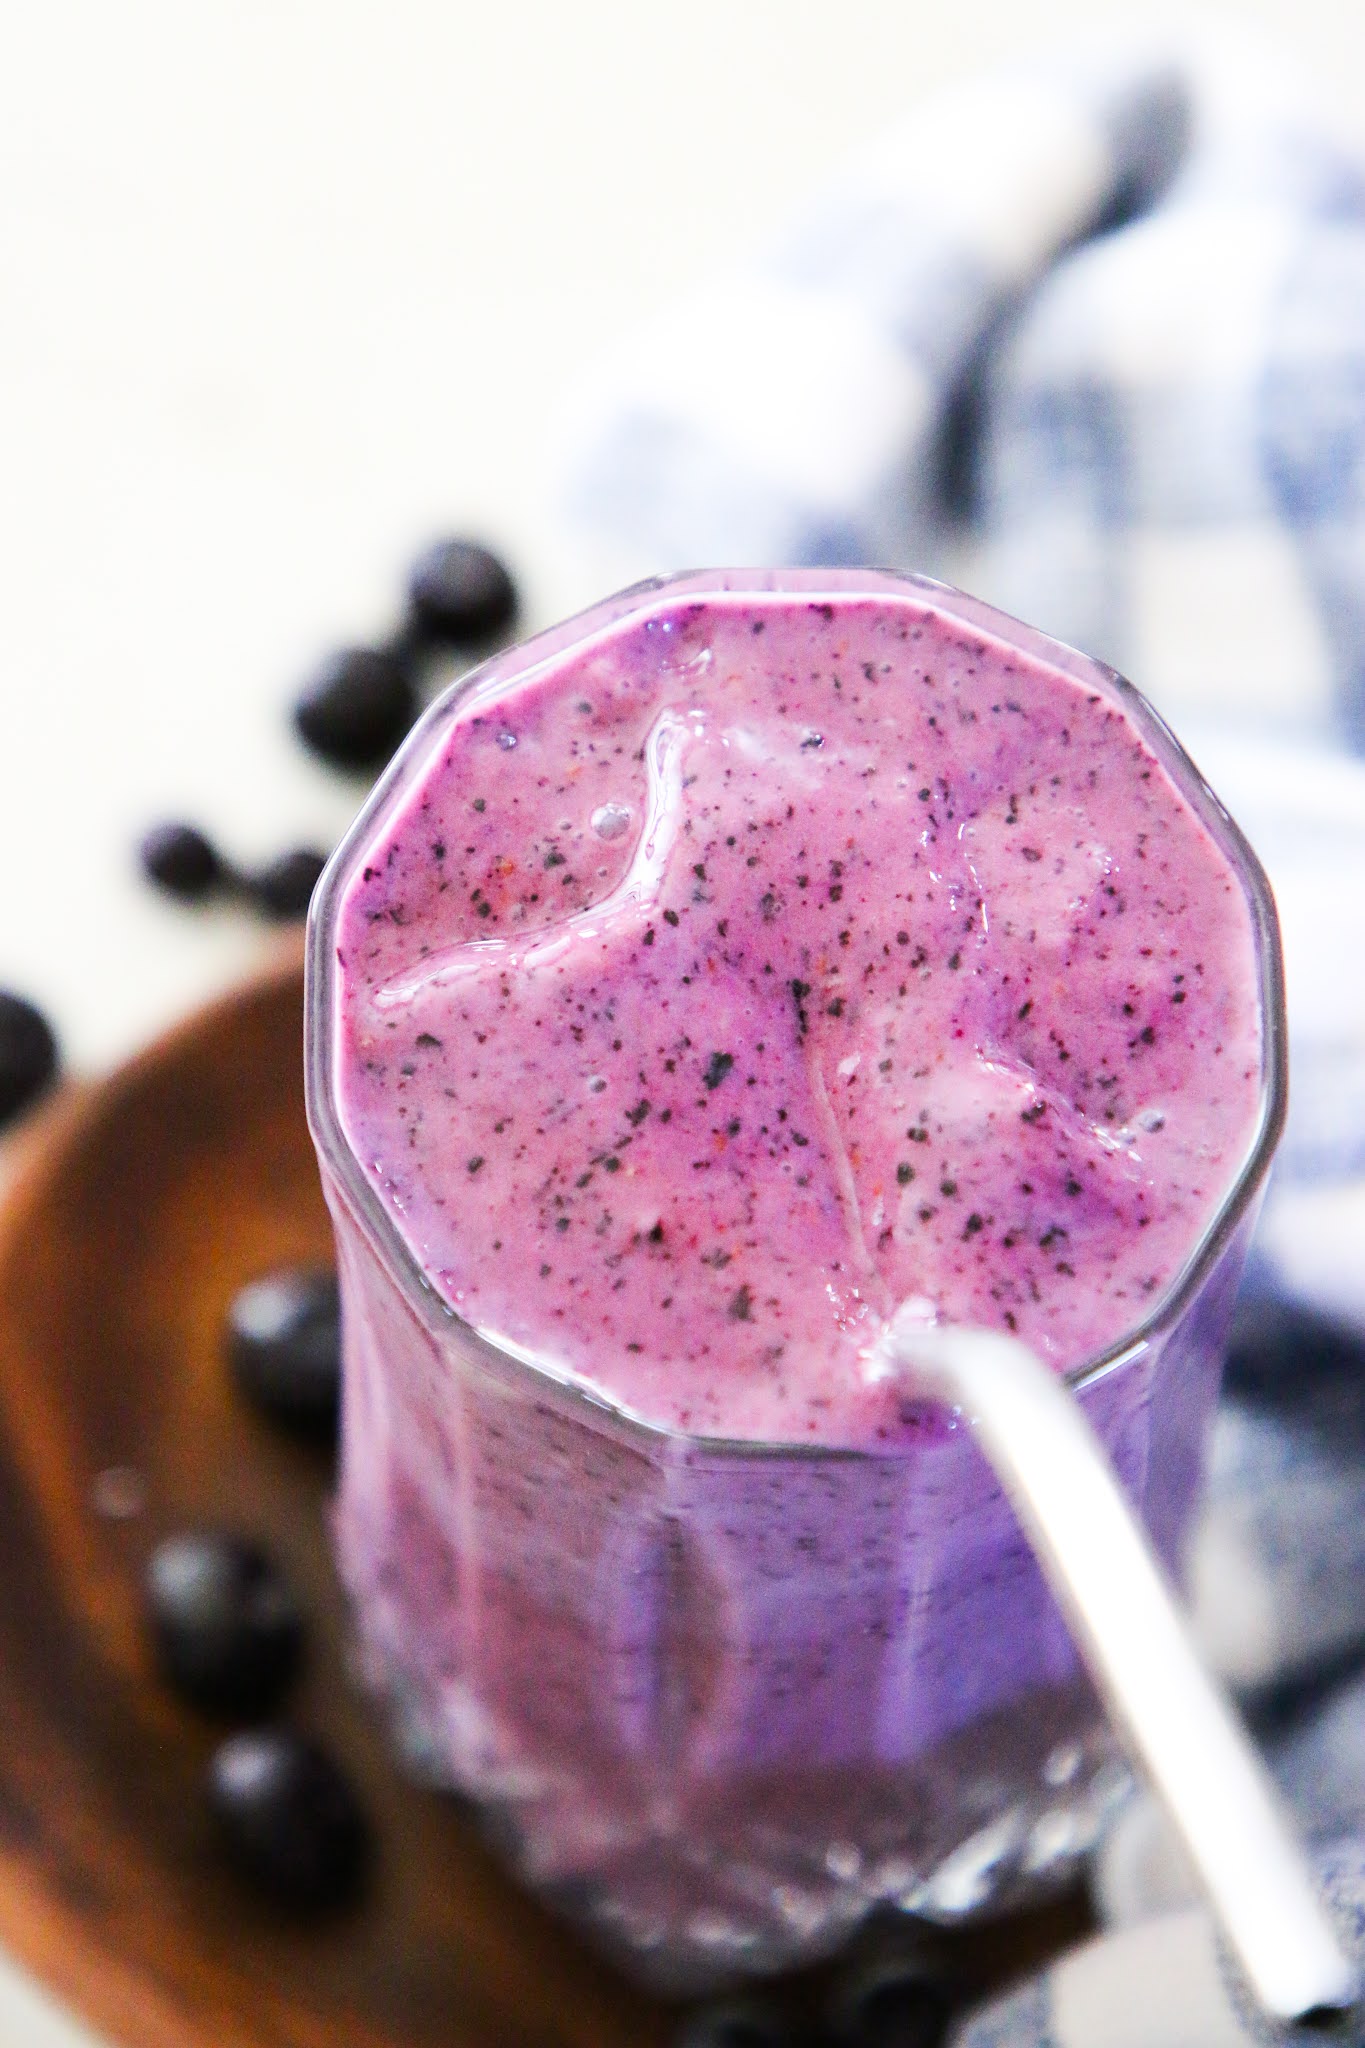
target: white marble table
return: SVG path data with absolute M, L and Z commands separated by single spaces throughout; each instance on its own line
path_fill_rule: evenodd
M 329 645 L 383 628 L 412 550 L 438 531 L 477 531 L 504 548 L 524 580 L 531 623 L 593 596 L 555 556 L 543 499 L 548 437 L 563 383 L 622 324 L 744 249 L 846 149 L 949 75 L 1121 12 L 1084 0 L 961 0 L 935 11 L 866 0 L 705 0 L 646 9 L 616 0 L 514 0 L 475 9 L 419 0 L 196 0 L 53 0 L 9 14 L 0 77 L 0 578 L 0 868 L 7 880 L 0 977 L 50 1010 L 74 1068 L 98 1073 L 262 957 L 266 936 L 243 912 L 181 912 L 140 883 L 130 850 L 142 825 L 170 813 L 198 818 L 240 859 L 339 834 L 359 794 L 305 757 L 286 722 L 292 686 Z M 1365 128 L 1365 13 L 1325 0 L 1243 2 L 1296 43 L 1345 112 Z M 30 2048 L 75 2048 L 92 2037 L 0 1959 L 0 2039 Z

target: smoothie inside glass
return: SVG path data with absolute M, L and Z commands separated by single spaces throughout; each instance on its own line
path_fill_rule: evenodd
M 966 1426 L 876 1367 L 890 1321 L 1015 1332 L 1073 1388 L 1163 1557 L 1174 1561 L 1192 1504 L 1231 1300 L 1283 1107 L 1282 1007 L 1273 908 L 1254 858 L 1163 725 L 1113 672 L 942 586 L 872 571 L 697 574 L 637 588 L 495 660 L 440 701 L 411 738 L 327 871 L 311 924 L 309 1107 L 338 1240 L 346 1349 L 337 1546 L 369 1664 L 430 1772 L 478 1800 L 518 1869 L 664 1982 L 697 1983 L 826 1949 L 878 1902 L 944 1921 L 1010 1903 L 1067 1875 L 1091 1841 L 1113 1773 L 1096 1701 L 1021 1531 Z

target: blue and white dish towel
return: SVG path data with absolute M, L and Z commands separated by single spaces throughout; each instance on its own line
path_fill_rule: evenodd
M 921 107 L 852 162 L 741 270 L 707 284 L 623 342 L 569 400 L 556 494 L 584 596 L 661 570 L 714 563 L 877 563 L 937 573 L 1114 664 L 1161 708 L 1257 848 L 1279 900 L 1286 954 L 1292 1074 L 1290 1119 L 1260 1231 L 1214 1445 L 1211 1496 L 1190 1562 L 1195 1621 L 1210 1658 L 1244 1697 L 1308 1837 L 1348 1940 L 1365 1955 L 1365 1444 L 1365 158 L 1329 132 L 1282 56 L 1217 23 L 1173 40 L 1111 42 L 966 84 Z M 1102 1852 L 1096 1890 L 1110 1930 L 961 2032 L 961 2048 L 1228 2048 L 1258 2036 L 1159 1825 L 1138 1802 Z

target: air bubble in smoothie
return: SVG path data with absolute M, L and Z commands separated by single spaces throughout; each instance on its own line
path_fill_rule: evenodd
M 592 814 L 590 822 L 593 830 L 602 838 L 608 840 L 618 839 L 630 829 L 632 815 L 629 807 L 618 803 L 608 802 L 598 807 Z

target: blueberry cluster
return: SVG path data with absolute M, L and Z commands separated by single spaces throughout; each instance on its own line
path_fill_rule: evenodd
M 517 590 L 503 562 L 479 542 L 458 538 L 439 541 L 418 558 L 408 576 L 405 613 L 397 629 L 380 645 L 340 647 L 323 661 L 298 694 L 291 713 L 298 737 L 321 759 L 341 771 L 373 772 L 383 765 L 407 733 L 421 709 L 423 678 L 431 658 L 443 652 L 478 652 L 512 629 L 518 610 Z M 172 897 L 190 904 L 226 894 L 249 904 L 272 920 L 289 921 L 304 917 L 326 857 L 312 846 L 291 848 L 260 868 L 243 868 L 226 859 L 197 825 L 174 819 L 154 826 L 141 839 L 137 854 L 145 876 Z
M 675 2037 L 674 2048 L 941 2048 L 961 1989 L 944 1957 L 930 1947 L 893 1938 L 847 1963 L 837 1972 L 823 2001 L 806 2001 L 799 2013 L 766 1997 L 721 2002 L 698 2009 L 683 2022 Z
M 145 875 L 167 893 L 184 902 L 200 902 L 215 894 L 232 894 L 249 903 L 273 921 L 294 921 L 304 916 L 327 857 L 315 848 L 299 847 L 288 850 L 256 870 L 241 869 L 227 862 L 199 828 L 183 821 L 168 821 L 151 828 L 139 843 L 138 856 Z
M 309 749 L 337 769 L 371 771 L 381 767 L 409 729 L 421 707 L 421 682 L 431 658 L 443 652 L 478 653 L 509 632 L 519 614 L 519 596 L 508 569 L 492 551 L 471 539 L 451 538 L 436 542 L 414 562 L 408 576 L 404 614 L 396 631 L 380 646 L 342 648 L 325 660 L 299 693 L 293 708 L 294 727 Z M 304 918 L 327 856 L 309 845 L 289 848 L 262 866 L 245 867 L 228 860 L 197 825 L 172 819 L 151 827 L 138 843 L 138 861 L 148 881 L 183 903 L 201 903 L 214 896 L 237 898 L 273 921 L 290 922 Z M 0 990 L 0 1128 L 31 1105 L 56 1077 L 60 1062 L 56 1036 L 44 1014 L 18 992 Z
M 305 1614 L 288 1576 L 258 1541 L 224 1529 L 194 1528 L 168 1535 L 151 1552 L 144 1578 L 145 1609 L 153 1654 L 163 1680 L 200 1712 L 243 1723 L 212 1752 L 206 1795 L 227 1856 L 249 1883 L 288 1906 L 307 1910 L 340 1905 L 357 1896 L 371 1857 L 370 1832 L 354 1790 L 341 1768 L 315 1741 L 277 1716 L 303 1659 Z M 229 1311 L 225 1348 L 234 1379 L 245 1396 L 274 1422 L 312 1438 L 335 1428 L 340 1370 L 340 1328 L 335 1273 L 291 1267 L 265 1276 L 238 1292 Z

